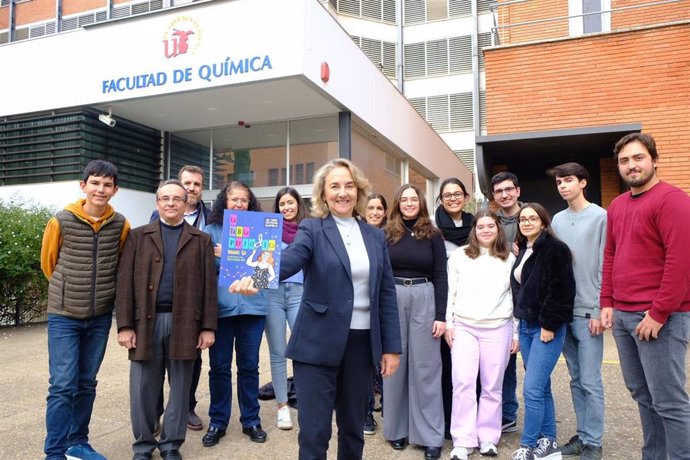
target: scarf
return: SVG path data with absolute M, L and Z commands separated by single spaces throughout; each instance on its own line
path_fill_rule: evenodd
M 462 227 L 456 227 L 455 223 L 445 210 L 442 205 L 439 205 L 436 210 L 435 215 L 436 224 L 443 234 L 444 239 L 458 246 L 462 246 L 467 244 L 467 240 L 472 227 L 473 216 L 471 214 L 461 211 Z
M 285 220 L 283 220 L 283 224 L 282 241 L 287 244 L 291 244 L 294 240 L 298 229 L 298 223 Z

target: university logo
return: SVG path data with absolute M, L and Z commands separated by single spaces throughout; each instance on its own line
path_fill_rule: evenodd
M 169 59 L 188 53 L 194 54 L 200 45 L 202 37 L 202 32 L 198 23 L 192 18 L 188 16 L 182 16 L 173 20 L 166 29 L 163 39 L 165 57 Z

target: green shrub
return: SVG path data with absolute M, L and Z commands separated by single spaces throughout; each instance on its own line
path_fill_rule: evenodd
M 22 203 L 14 197 L 8 200 L 0 200 L 0 326 L 9 325 L 17 325 L 32 321 L 45 315 L 47 282 L 40 268 L 40 253 L 43 231 L 49 219 L 54 213 L 51 209 L 39 205 Z

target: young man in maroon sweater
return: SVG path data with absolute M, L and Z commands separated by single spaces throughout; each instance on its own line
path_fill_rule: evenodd
M 642 459 L 690 459 L 690 401 L 685 387 L 687 343 L 690 337 L 690 239 L 686 238 L 690 227 L 690 197 L 680 189 L 660 181 L 656 174 L 658 155 L 653 136 L 631 132 L 616 143 L 614 151 L 621 177 L 630 186 L 630 190 L 616 198 L 608 208 L 607 241 L 604 255 L 601 297 L 601 319 L 604 326 L 613 330 L 625 383 L 633 398 L 638 404 L 643 432 Z

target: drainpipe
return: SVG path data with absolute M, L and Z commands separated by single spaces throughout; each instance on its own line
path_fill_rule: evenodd
M 62 32 L 63 7 L 63 3 L 62 0 L 56 0 L 56 18 L 55 33 L 59 33 Z
M 8 37 L 8 43 L 14 42 L 16 38 L 16 11 L 15 0 L 9 0 L 8 22 L 8 26 L 9 30 Z
M 479 32 L 477 0 L 471 0 L 472 32 L 472 68 L 473 74 L 472 103 L 473 129 L 476 137 L 481 135 L 480 104 L 480 75 L 478 34 Z M 478 195 L 479 187 L 477 165 L 476 157 L 474 161 L 475 167 L 475 171 L 473 175 L 475 197 Z M 475 142 L 474 153 L 476 156 L 477 150 L 476 143 Z
M 403 0 L 396 0 L 396 16 L 397 34 L 396 61 L 398 62 L 397 69 L 397 86 L 400 93 L 404 95 L 404 82 L 403 75 L 404 77 L 403 54 L 403 17 L 404 19 L 403 10 Z

